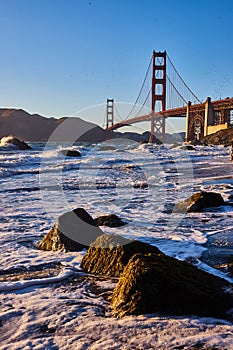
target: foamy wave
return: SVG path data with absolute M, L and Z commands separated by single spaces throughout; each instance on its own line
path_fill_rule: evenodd
M 36 285 L 46 284 L 59 282 L 66 279 L 72 275 L 74 274 L 74 270 L 69 268 L 64 268 L 58 275 L 54 277 L 44 278 L 33 279 L 29 280 L 25 280 L 13 282 L 1 282 L 0 285 L 0 292 L 3 292 L 17 290 L 27 288 Z

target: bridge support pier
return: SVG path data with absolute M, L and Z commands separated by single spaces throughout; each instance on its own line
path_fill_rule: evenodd
M 190 117 L 190 111 L 191 103 L 189 100 L 187 104 L 186 115 L 186 131 L 185 140 L 186 142 L 190 141 L 189 129 Z
M 205 109 L 204 126 L 204 136 L 207 136 L 208 134 L 208 127 L 209 125 L 213 125 L 214 119 L 213 107 L 211 103 L 211 98 L 209 97 L 207 97 L 205 104 Z
M 155 138 L 159 139 L 162 142 L 164 142 L 165 128 L 165 117 L 161 116 L 152 116 L 151 119 L 151 126 L 149 142 L 152 143 L 156 142 L 155 141 Z

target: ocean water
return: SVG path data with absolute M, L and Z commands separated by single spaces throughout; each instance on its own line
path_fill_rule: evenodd
M 112 213 L 117 214 L 129 224 L 118 229 L 103 228 L 104 232 L 111 233 L 115 231 L 130 238 L 136 238 L 157 246 L 166 253 L 179 259 L 196 259 L 197 265 L 209 236 L 225 232 L 224 241 L 229 234 L 229 242 L 223 243 L 231 248 L 233 227 L 232 221 L 233 207 L 230 205 L 207 211 L 203 213 L 181 214 L 175 212 L 174 205 L 197 191 L 203 190 L 221 193 L 225 201 L 230 203 L 233 196 L 233 188 L 232 165 L 229 160 L 229 150 L 221 146 L 209 147 L 197 147 L 192 151 L 188 151 L 166 145 L 142 145 L 124 139 L 97 144 L 80 144 L 71 147 L 78 150 L 83 154 L 81 158 L 65 157 L 59 152 L 68 145 L 34 143 L 32 151 L 19 151 L 5 148 L 0 150 L 0 177 L 1 185 L 0 190 L 2 214 L 1 219 L 1 246 L 3 261 L 1 268 L 4 269 L 23 264 L 25 260 L 34 265 L 42 252 L 36 252 L 32 243 L 41 239 L 53 225 L 59 215 L 74 208 L 83 207 L 94 217 Z M 23 258 L 16 251 L 23 249 Z M 108 150 L 109 143 L 114 149 Z
M 87 281 L 83 280 L 79 265 L 84 252 L 77 253 L 45 252 L 37 249 L 36 244 L 51 228 L 59 215 L 80 206 L 84 208 L 94 217 L 115 213 L 128 223 L 120 228 L 101 227 L 105 233 L 116 233 L 129 238 L 135 238 L 159 247 L 164 253 L 182 260 L 186 260 L 209 272 L 220 276 L 232 282 L 232 278 L 224 267 L 218 269 L 202 257 L 207 251 L 212 252 L 207 242 L 214 239 L 215 253 L 223 250 L 228 252 L 229 256 L 233 254 L 233 207 L 231 203 L 233 196 L 233 185 L 232 166 L 228 149 L 222 146 L 206 147 L 196 146 L 194 151 L 188 151 L 169 145 L 142 145 L 129 140 L 113 140 L 99 144 L 81 144 L 73 145 L 53 143 L 32 143 L 32 151 L 21 151 L 6 147 L 0 148 L 0 198 L 1 204 L 0 227 L 0 247 L 1 261 L 0 276 L 1 305 L 5 307 L 0 316 L 6 321 L 4 331 L 5 336 L 0 336 L 1 349 L 43 348 L 44 335 L 38 331 L 40 325 L 55 324 L 55 328 L 61 326 L 65 334 L 70 338 L 69 332 L 66 327 L 69 322 L 73 333 L 75 325 L 69 320 L 80 314 L 80 320 L 87 322 L 93 317 L 105 317 L 103 324 L 108 325 L 110 321 L 101 313 L 105 301 L 99 297 L 94 298 L 91 291 L 87 292 Z M 175 212 L 175 204 L 188 197 L 193 193 L 202 190 L 220 192 L 227 205 L 200 213 L 181 214 Z M 73 342 L 67 345 L 67 348 L 81 349 L 122 349 L 113 345 L 92 345 L 90 338 L 88 347 L 84 348 L 85 340 L 77 346 L 77 336 Z M 47 337 L 46 349 L 66 348 L 59 336 L 57 340 Z M 64 157 L 60 151 L 67 148 L 78 149 L 82 154 L 81 158 Z M 10 324 L 17 328 L 23 322 L 26 327 L 15 335 L 12 334 Z M 75 291 L 71 283 L 68 288 L 66 281 L 75 274 L 77 280 Z M 68 299 L 71 308 L 65 312 L 59 303 Z M 103 281 L 102 286 L 103 291 L 108 288 L 114 281 Z M 25 271 L 36 271 L 38 275 L 29 275 L 25 277 Z M 32 332 L 34 341 L 28 338 L 28 332 Z M 55 322 L 52 316 L 58 312 L 57 317 Z M 58 305 L 54 312 L 53 302 Z M 95 280 L 95 285 L 102 282 Z M 177 344 L 183 343 L 181 338 Z M 162 348 L 167 348 L 163 343 Z M 43 270 L 44 275 L 39 274 Z

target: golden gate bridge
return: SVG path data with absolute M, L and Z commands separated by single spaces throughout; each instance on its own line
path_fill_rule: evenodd
M 174 66 L 166 51 L 162 52 L 153 51 L 144 79 L 135 102 L 130 111 L 124 118 L 121 117 L 114 103 L 114 99 L 107 99 L 106 114 L 106 130 L 108 134 L 119 128 L 141 122 L 150 121 L 150 138 L 149 142 L 153 142 L 154 135 L 162 141 L 164 140 L 166 125 L 166 118 L 186 118 L 186 141 L 195 141 L 202 137 L 213 133 L 219 130 L 227 128 L 231 123 L 231 119 L 233 116 L 233 98 L 228 97 L 224 99 L 212 101 L 210 97 L 207 97 L 206 101 L 202 102 L 193 92 L 185 82 Z M 142 114 L 143 109 L 148 103 L 150 101 L 150 113 Z M 143 96 L 144 100 L 140 106 L 139 112 L 135 110 Z M 149 78 L 151 82 L 148 91 L 146 91 L 146 84 Z

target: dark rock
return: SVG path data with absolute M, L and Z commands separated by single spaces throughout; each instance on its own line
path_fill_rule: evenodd
M 137 182 L 133 184 L 133 188 L 140 188 L 141 189 L 148 188 L 148 184 L 145 182 Z
M 161 254 L 146 254 L 148 255 L 137 254 L 130 259 L 121 276 L 113 293 L 111 301 L 114 315 L 120 317 L 127 315 L 133 315 L 153 313 L 159 313 L 165 315 L 194 315 L 226 318 L 231 319 L 231 315 L 226 313 L 233 305 L 233 296 L 224 290 L 231 287 L 229 283 L 217 277 L 200 270 L 189 264 Z
M 92 217 L 82 208 L 77 208 L 60 216 L 52 229 L 43 238 L 38 244 L 38 248 L 43 250 L 62 251 L 78 251 L 89 247 L 91 243 L 95 241 L 97 237 L 103 234 L 100 228 L 96 227 L 96 225 Z
M 61 150 L 60 153 L 61 153 L 65 156 L 70 157 L 81 157 L 81 153 L 79 151 L 75 150 Z
M 20 140 L 14 136 L 10 135 L 5 137 L 4 137 L 0 140 L 1 146 L 5 146 L 7 147 L 9 145 L 14 145 L 17 149 L 22 150 L 29 150 L 33 148 L 23 141 Z
M 146 253 L 162 254 L 162 252 L 157 248 L 146 243 L 134 240 L 129 240 L 117 235 L 106 235 L 104 234 L 96 239 L 96 240 L 89 248 L 87 252 L 83 258 L 81 263 L 81 267 L 87 272 L 95 274 L 118 277 L 123 271 L 128 262 L 133 255 L 139 253 L 148 254 Z
M 187 150 L 195 150 L 195 148 L 191 145 L 184 145 L 180 147 L 180 149 Z
M 192 195 L 192 196 L 185 200 L 177 204 L 176 203 L 175 211 L 180 212 L 202 212 L 205 208 L 218 207 L 224 205 L 224 201 L 221 195 L 221 194 L 213 192 L 206 192 L 202 191 Z
M 123 226 L 127 224 L 128 223 L 123 222 L 118 216 L 114 214 L 110 214 L 110 215 L 101 216 L 93 220 L 95 221 L 96 226 L 101 226 L 118 227 Z

